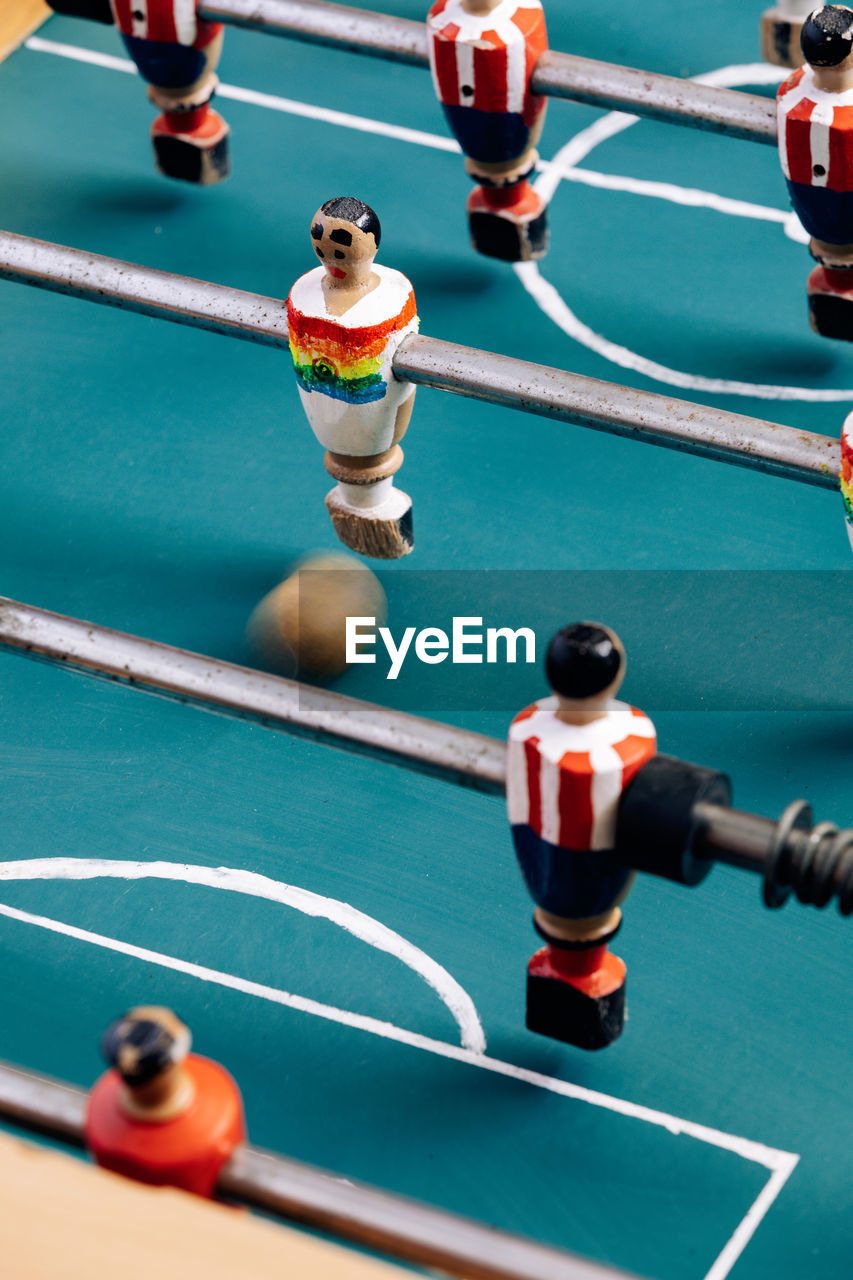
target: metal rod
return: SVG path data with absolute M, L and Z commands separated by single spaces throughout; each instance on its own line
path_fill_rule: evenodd
M 541 57 L 532 76 L 533 91 L 602 108 L 628 111 L 646 117 L 773 145 L 776 139 L 775 104 L 766 98 L 733 90 L 703 85 L 687 80 L 551 51 Z M 198 9 L 201 17 L 245 28 L 422 67 L 428 66 L 426 24 L 318 0 L 203 0 Z
M 777 136 L 776 104 L 774 99 L 730 89 L 701 84 L 694 81 L 630 68 L 556 52 L 548 52 L 540 58 L 533 73 L 532 86 L 536 92 L 608 109 L 627 111 L 634 115 L 776 146 Z
M 504 744 L 484 736 L 288 680 L 0 598 L 0 647 L 12 650 L 230 716 L 260 723 L 268 727 L 406 767 L 493 794 L 504 792 Z
M 393 358 L 394 373 L 401 379 L 577 425 L 625 436 L 835 491 L 840 477 L 840 443 L 832 438 L 571 373 L 419 335 L 404 340 Z M 282 301 L 0 231 L 0 278 L 274 347 L 288 347 L 286 312 Z
M 0 598 L 0 650 L 5 649 L 138 688 L 209 711 L 243 719 L 495 795 L 505 792 L 505 745 L 495 739 L 151 641 Z M 853 830 L 841 831 L 830 822 L 811 827 L 811 812 L 803 801 L 794 801 L 777 822 L 715 804 L 698 803 L 692 813 L 696 829 L 691 850 L 697 858 L 724 862 L 765 876 L 769 905 L 781 905 L 778 889 L 794 887 L 801 902 L 824 906 L 834 896 L 843 915 L 853 914 Z M 669 874 L 649 862 L 646 869 L 655 874 Z
M 74 297 L 264 345 L 288 348 L 286 308 L 283 301 L 166 272 L 7 232 L 0 232 L 0 278 Z
M 700 803 L 695 807 L 694 816 L 698 827 L 693 847 L 697 856 L 728 864 L 761 875 L 765 872 L 767 855 L 777 826 L 775 821 L 746 812 L 713 804 Z
M 404 380 L 610 433 L 627 437 L 829 489 L 837 489 L 840 476 L 840 444 L 829 437 L 587 377 L 418 335 L 407 338 L 392 360 L 395 374 Z
M 598 1280 L 627 1280 L 626 1274 L 582 1259 L 568 1253 L 384 1191 L 246 1146 L 238 1149 L 223 1170 L 217 1188 L 222 1195 L 334 1235 L 346 1241 L 467 1280 Z M 84 1090 L 0 1063 L 0 1116 L 14 1124 L 84 1146 L 84 1119 L 87 1095 Z
M 225 1195 L 411 1263 L 470 1280 L 615 1280 L 620 1273 L 564 1252 L 383 1191 L 325 1173 L 303 1164 L 276 1157 L 246 1147 L 236 1152 L 220 1177 L 219 1189 Z

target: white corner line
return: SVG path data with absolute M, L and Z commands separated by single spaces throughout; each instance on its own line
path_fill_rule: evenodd
M 794 1170 L 800 1157 L 792 1153 L 777 1152 L 777 1163 L 770 1178 L 702 1280 L 725 1280 L 752 1237 Z
M 771 1176 L 702 1280 L 725 1280 L 800 1160 L 799 1155 L 774 1148 L 632 1102 L 595 1091 L 478 1052 L 428 1037 L 368 1016 L 341 1009 L 73 926 L 0 903 L 0 916 L 90 944 L 214 984 L 312 1015 L 453 1061 L 501 1075 L 527 1085 L 661 1128 L 674 1136 L 684 1135 L 769 1169 Z

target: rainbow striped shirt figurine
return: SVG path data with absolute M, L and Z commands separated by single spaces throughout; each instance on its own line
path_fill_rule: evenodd
M 418 320 L 412 285 L 401 272 L 373 264 L 381 235 L 378 217 L 367 205 L 353 197 L 339 197 L 326 202 L 312 220 L 311 238 L 320 265 L 296 280 L 287 301 L 289 340 L 300 399 L 314 434 L 327 451 L 324 465 L 338 483 L 325 500 L 339 538 L 354 550 L 379 558 L 396 558 L 412 550 L 411 499 L 393 486 L 393 476 L 404 459 L 399 443 L 410 421 L 415 386 L 393 378 L 392 356 L 406 336 L 417 332 Z
M 841 491 L 845 509 L 847 532 L 853 549 L 853 412 L 846 417 L 842 430 L 841 445 Z

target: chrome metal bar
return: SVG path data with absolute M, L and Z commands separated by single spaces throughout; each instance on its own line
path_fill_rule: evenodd
M 505 791 L 505 745 L 498 740 L 291 681 L 0 598 L 0 647 L 232 717 L 250 720 L 292 735 L 307 738 L 498 796 Z M 779 883 L 794 885 L 801 900 L 823 905 L 835 894 L 843 914 L 853 914 L 853 833 L 823 822 L 812 829 L 810 810 L 807 822 L 799 820 L 785 838 L 785 871 Z M 702 803 L 695 807 L 694 855 L 764 874 L 776 884 L 775 862 L 769 866 L 770 850 L 779 839 L 780 823 L 716 804 Z M 824 900 L 813 888 L 817 863 L 824 867 L 820 879 L 832 888 Z M 644 864 L 651 874 L 669 874 L 652 863 Z
M 774 99 L 735 90 L 700 84 L 693 81 L 549 51 L 537 62 L 531 85 L 537 92 L 599 107 L 629 112 L 639 116 L 775 146 L 777 139 L 776 106 Z
M 32 656 L 230 716 L 414 769 L 492 794 L 504 792 L 504 746 L 494 739 L 299 683 L 0 598 L 0 648 L 13 649 Z
M 695 808 L 696 834 L 694 850 L 697 857 L 725 863 L 761 875 L 765 872 L 767 857 L 777 826 L 775 821 L 745 812 L 708 803 L 700 803 Z
M 0 278 L 31 286 L 269 346 L 288 347 L 286 309 L 283 301 L 166 272 L 7 232 L 0 232 Z
M 840 443 L 832 438 L 590 378 L 420 335 L 405 339 L 394 356 L 393 370 L 400 379 L 579 425 L 640 440 L 832 490 L 837 488 L 840 475 Z M 274 347 L 288 347 L 287 326 L 284 302 L 0 231 L 0 278 Z
M 200 0 L 198 14 L 207 19 L 283 37 L 422 67 L 428 67 L 426 27 L 424 23 L 319 0 Z
M 836 490 L 840 479 L 840 443 L 829 437 L 587 377 L 418 335 L 404 340 L 394 357 L 393 365 L 396 376 L 420 384 L 596 429 L 829 489 Z
M 627 111 L 638 115 L 774 145 L 776 138 L 775 103 L 763 97 L 552 51 L 544 55 L 535 68 L 532 84 L 536 92 L 603 108 Z M 202 0 L 198 12 L 207 19 L 312 43 L 423 67 L 429 65 L 425 24 L 319 0 Z
M 224 1196 L 336 1236 L 351 1243 L 382 1251 L 390 1256 L 469 1280 L 594 1280 L 628 1280 L 626 1275 L 567 1253 L 389 1193 L 247 1146 L 236 1151 L 221 1174 L 217 1189 Z M 0 1118 L 83 1147 L 86 1091 L 52 1079 L 0 1063 Z
M 4 1120 L 27 1129 L 47 1134 L 78 1146 L 84 1146 L 83 1129 L 87 1095 L 83 1090 L 48 1077 L 0 1063 L 0 1115 Z

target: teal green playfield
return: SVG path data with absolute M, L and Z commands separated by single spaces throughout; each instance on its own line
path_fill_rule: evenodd
M 6 654 L 0 657 L 0 1058 L 88 1087 L 101 1068 L 96 1045 L 104 1025 L 134 1003 L 169 1004 L 192 1026 L 197 1050 L 223 1062 L 242 1085 L 252 1143 L 658 1280 L 836 1280 L 851 1273 L 850 925 L 832 909 L 765 910 L 755 878 L 720 867 L 695 890 L 642 876 L 627 899 L 617 950 L 628 966 L 629 1020 L 621 1040 L 594 1055 L 531 1034 L 524 1027 L 525 963 L 537 944 L 501 801 L 445 782 Z M 147 139 L 153 110 L 113 28 L 55 16 L 0 66 L 0 227 L 10 231 L 282 299 L 313 262 L 308 226 L 318 204 L 339 193 L 363 197 L 382 219 L 380 261 L 412 279 L 424 334 L 838 437 L 853 400 L 853 350 L 809 331 L 804 287 L 811 260 L 791 221 L 774 148 L 552 101 L 542 138 L 540 181 L 550 196 L 551 252 L 519 272 L 469 249 L 463 208 L 469 185 L 424 70 L 228 29 L 218 107 L 232 127 L 233 177 L 207 190 L 173 183 L 155 173 Z M 662 750 L 730 773 L 738 807 L 774 818 L 801 795 L 820 817 L 853 826 L 852 562 L 839 497 L 819 489 L 422 388 L 418 391 L 400 484 L 414 498 L 415 552 L 383 570 L 395 632 L 459 614 L 534 628 L 539 646 L 564 622 L 597 617 L 620 632 L 630 659 L 624 695 L 654 718 Z M 330 482 L 300 406 L 287 354 L 7 283 L 0 285 L 3 374 L 0 398 L 0 592 L 13 599 L 237 663 L 250 662 L 242 634 L 251 609 L 303 553 L 336 545 L 322 500 Z M 772 70 L 757 63 L 759 3 L 604 5 L 561 0 L 546 7 L 554 49 L 770 93 Z M 514 712 L 546 691 L 540 663 L 458 676 L 426 667 L 389 682 L 381 665 L 353 667 L 334 688 L 501 737 Z M 422 19 L 415 0 L 388 0 L 379 8 Z

